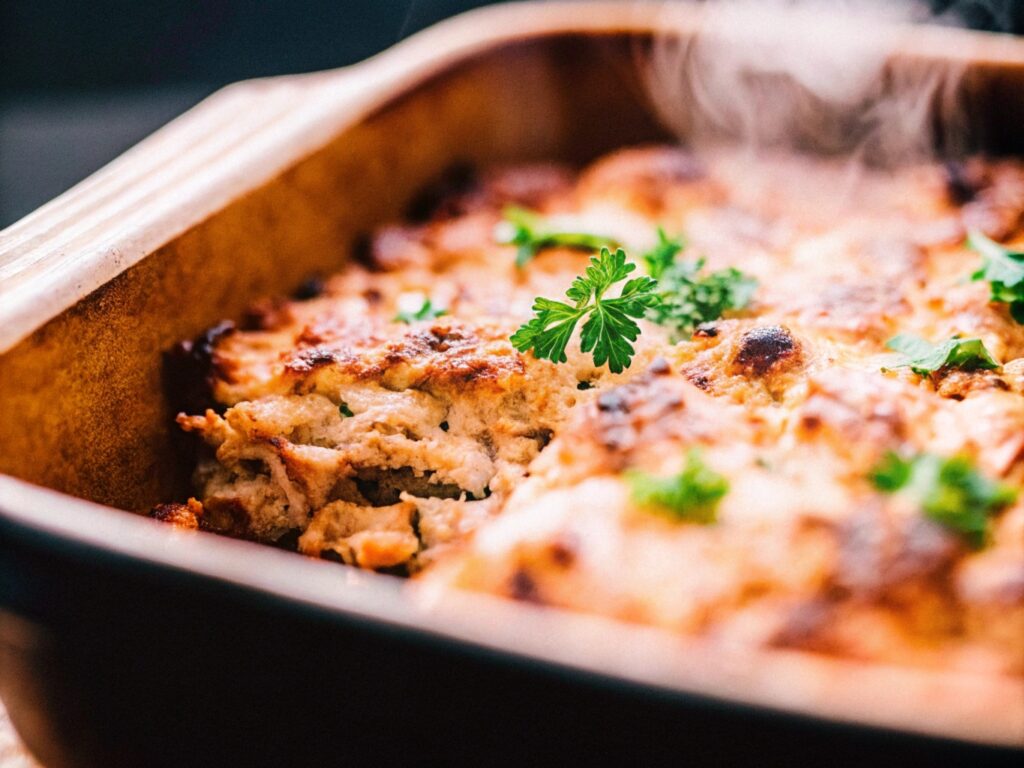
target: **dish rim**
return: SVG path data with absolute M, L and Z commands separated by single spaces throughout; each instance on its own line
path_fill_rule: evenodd
M 488 652 L 676 696 L 806 718 L 826 724 L 914 734 L 990 746 L 1024 748 L 1024 702 L 1019 701 L 1024 680 L 861 662 L 798 651 L 730 648 L 662 630 L 554 608 L 529 605 L 487 595 L 432 588 L 390 576 L 346 568 L 258 544 L 170 526 L 160 522 L 0 475 L 0 525 L 10 525 L 59 547 L 81 547 L 145 567 L 196 577 L 356 622 L 365 622 L 479 652 Z

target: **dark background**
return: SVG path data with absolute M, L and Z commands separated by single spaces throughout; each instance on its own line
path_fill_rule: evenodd
M 244 78 L 326 69 L 359 61 L 434 22 L 467 8 L 488 4 L 484 0 L 133 0 L 0 0 L 0 228 L 55 196 L 223 84 Z M 938 11 L 954 5 L 973 27 L 1024 32 L 1024 3 L 1020 0 L 930 0 Z

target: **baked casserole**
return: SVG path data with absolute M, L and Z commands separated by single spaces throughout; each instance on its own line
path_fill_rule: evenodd
M 581 169 L 545 164 L 455 170 L 416 199 L 406 219 L 367 236 L 356 263 L 306 285 L 298 296 L 261 301 L 237 324 L 225 322 L 170 352 L 167 363 L 181 429 L 201 439 L 193 499 L 154 508 L 153 516 L 177 524 L 296 549 L 306 555 L 413 578 L 440 589 L 461 588 L 641 623 L 741 646 L 788 648 L 869 661 L 1024 676 L 1024 258 L 1014 245 L 1024 243 L 1024 164 L 982 159 L 881 171 L 832 160 L 720 150 L 697 156 L 674 146 L 645 146 L 617 151 Z

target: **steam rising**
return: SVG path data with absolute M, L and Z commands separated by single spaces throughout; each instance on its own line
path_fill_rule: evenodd
M 959 154 L 964 148 L 964 111 L 959 89 L 964 73 L 963 65 L 941 61 L 905 60 L 896 55 L 909 34 L 914 34 L 912 23 L 929 18 L 927 10 L 915 2 L 829 0 L 720 0 L 705 4 L 669 3 L 665 5 L 666 28 L 673 28 L 674 21 L 700 17 L 699 31 L 692 36 L 684 30 L 656 41 L 646 60 L 649 93 L 663 121 L 688 143 L 699 148 L 725 138 L 738 139 L 752 149 L 769 148 L 798 149 L 848 155 L 876 164 L 891 164 Z

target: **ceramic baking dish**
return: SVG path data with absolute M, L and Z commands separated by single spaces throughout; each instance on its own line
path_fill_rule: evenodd
M 186 493 L 189 468 L 176 452 L 161 380 L 161 351 L 224 318 L 236 318 L 259 296 L 289 292 L 309 275 L 336 270 L 369 228 L 400 216 L 419 188 L 455 164 L 548 159 L 582 162 L 618 146 L 671 138 L 654 118 L 635 66 L 658 33 L 685 37 L 701 27 L 701 15 L 634 3 L 495 6 L 442 24 L 359 66 L 333 72 L 242 83 L 223 90 L 78 186 L 0 234 L 0 690 L 21 735 L 43 762 L 50 766 L 307 764 L 373 760 L 377 764 L 441 765 L 667 759 L 699 764 L 905 764 L 1013 761 L 1024 738 L 1022 682 L 873 666 L 782 652 L 752 654 L 704 645 L 651 630 L 467 595 L 424 595 L 414 585 L 247 543 L 178 531 L 129 513 Z M 972 114 L 971 141 L 992 151 L 1018 151 L 1024 88 L 1024 45 L 1012 39 L 945 29 L 908 31 L 894 67 L 940 62 L 963 68 Z

